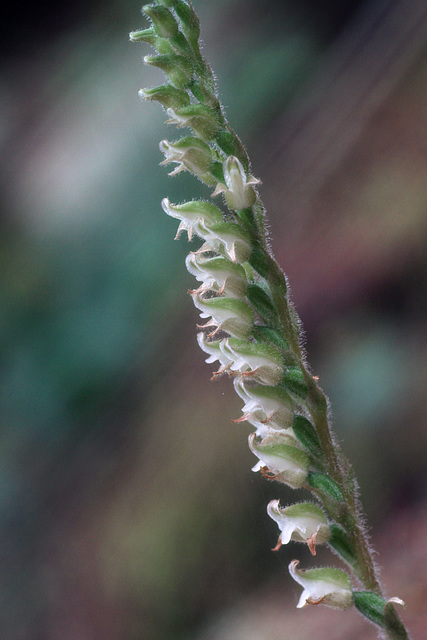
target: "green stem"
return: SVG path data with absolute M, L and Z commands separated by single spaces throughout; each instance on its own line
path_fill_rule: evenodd
M 268 281 L 277 312 L 279 321 L 283 334 L 289 345 L 291 350 L 298 360 L 308 389 L 307 407 L 310 413 L 325 455 L 329 475 L 340 487 L 345 497 L 345 509 L 342 523 L 348 531 L 355 552 L 356 562 L 355 566 L 350 565 L 365 588 L 382 596 L 382 591 L 378 577 L 372 551 L 362 524 L 360 514 L 360 507 L 356 497 L 354 487 L 350 487 L 340 462 L 343 458 L 338 446 L 334 441 L 328 417 L 328 400 L 317 381 L 307 368 L 304 358 L 295 321 L 291 315 L 291 304 L 286 293 L 287 289 L 285 277 L 282 270 L 261 239 L 263 234 L 259 232 L 257 241 L 261 246 L 268 268 Z M 387 612 L 389 623 L 382 632 L 388 640 L 407 640 L 408 634 L 394 608 L 390 603 Z

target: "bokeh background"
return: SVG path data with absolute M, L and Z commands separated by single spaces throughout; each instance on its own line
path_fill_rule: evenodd
M 377 636 L 354 611 L 295 610 L 299 589 L 288 577 L 287 563 L 297 557 L 305 567 L 314 563 L 303 545 L 271 554 L 278 532 L 264 510 L 269 499 L 295 500 L 295 494 L 250 472 L 254 460 L 246 445 L 248 427 L 231 424 L 242 408 L 227 379 L 209 383 L 210 370 L 195 342 L 197 315 L 186 292 L 193 284 L 182 263 L 189 248 L 184 238 L 173 243 L 176 224 L 160 210 L 162 196 L 178 202 L 207 192 L 189 175 L 169 179 L 159 164 L 158 140 L 177 137 L 157 105 L 139 103 L 137 89 L 159 83 L 161 75 L 141 64 L 148 47 L 127 42 L 128 31 L 144 26 L 137 1 L 86 2 L 70 1 L 4 7 L 1 29 L 0 120 L 0 340 L 1 451 L 0 455 L 0 637 L 10 640 L 307 640 L 353 640 Z M 274 251 L 291 281 L 294 299 L 305 326 L 309 361 L 333 403 L 336 432 L 354 466 L 388 592 L 408 601 L 403 616 L 418 639 L 426 627 L 427 567 L 426 535 L 427 353 L 426 326 L 427 251 L 427 9 L 425 2 L 314 0 L 195 0 L 207 56 L 216 72 L 229 119 L 247 145 L 268 211 Z M 320 551 L 317 564 L 333 562 L 326 552 Z

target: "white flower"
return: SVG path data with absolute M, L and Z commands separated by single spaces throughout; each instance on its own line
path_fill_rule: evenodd
M 279 432 L 265 436 L 260 442 L 253 433 L 249 437 L 249 447 L 254 454 L 259 458 L 259 462 L 253 467 L 252 471 L 260 471 L 270 479 L 276 479 L 287 484 L 293 488 L 300 488 L 305 485 L 308 475 L 308 466 L 309 462 L 307 454 L 301 449 L 297 447 L 295 439 L 289 434 Z
M 202 237 L 206 240 L 205 244 L 199 250 L 201 253 L 214 251 L 228 257 L 232 262 L 241 263 L 245 262 L 249 257 L 252 251 L 252 246 L 248 232 L 242 227 L 236 223 L 225 221 L 214 224 L 204 225 Z
M 207 258 L 201 253 L 196 252 L 188 255 L 186 259 L 186 264 L 188 271 L 204 284 L 196 291 L 199 293 L 210 290 L 215 291 L 220 294 L 225 294 L 231 297 L 241 298 L 245 295 L 247 288 L 247 280 L 245 270 L 238 264 L 233 263 L 221 256 Z
M 162 140 L 159 145 L 160 151 L 165 154 L 165 159 L 159 165 L 165 165 L 175 161 L 178 165 L 169 175 L 173 176 L 182 171 L 187 170 L 196 175 L 205 177 L 212 163 L 212 155 L 209 146 L 198 138 L 188 136 L 180 139 L 172 144 L 166 140 Z
M 237 422 L 245 420 L 255 425 L 259 433 L 269 428 L 276 429 L 290 429 L 293 419 L 293 410 L 292 401 L 289 395 L 282 388 L 262 385 L 255 385 L 245 378 L 240 377 L 235 380 L 235 389 L 238 395 L 246 402 L 242 410 L 244 415 Z
M 274 386 L 278 384 L 283 374 L 283 368 L 281 354 L 276 348 L 269 344 L 263 343 L 256 343 L 240 340 L 228 339 L 222 343 L 221 348 L 226 356 L 234 361 L 231 370 L 245 377 L 251 377 L 262 384 Z
M 207 318 L 212 315 L 211 320 L 201 328 L 212 327 L 216 327 L 210 336 L 214 334 L 219 330 L 224 331 L 238 338 L 247 338 L 252 330 L 254 322 L 254 312 L 245 302 L 237 298 L 223 297 L 217 297 L 205 299 L 197 293 L 193 293 L 193 301 L 196 307 L 201 311 L 200 318 Z M 228 354 L 224 355 L 228 358 Z
M 190 127 L 194 132 L 205 140 L 211 140 L 215 135 L 218 129 L 218 119 L 215 110 L 208 106 L 197 103 L 178 109 L 169 108 L 167 111 L 169 118 L 166 122 L 168 124 L 174 124 L 179 128 Z
M 166 214 L 181 221 L 180 222 L 175 239 L 179 237 L 180 233 L 185 230 L 188 235 L 188 239 L 191 240 L 193 233 L 199 236 L 203 233 L 207 225 L 216 224 L 222 220 L 222 215 L 220 210 L 211 203 L 204 201 L 192 201 L 177 205 L 171 204 L 167 197 L 162 200 L 162 207 Z
M 252 176 L 247 177 L 244 169 L 239 159 L 234 156 L 230 156 L 224 161 L 223 166 L 225 185 L 221 183 L 218 184 L 212 195 L 215 196 L 223 192 L 227 203 L 231 209 L 238 210 L 244 209 L 253 206 L 256 200 L 256 194 L 252 186 L 260 183 L 260 181 Z
M 288 544 L 290 540 L 303 542 L 307 543 L 312 554 L 316 555 L 315 545 L 326 542 L 329 538 L 330 534 L 330 529 L 325 515 L 320 507 L 315 504 L 308 502 L 298 503 L 284 508 L 279 506 L 279 500 L 272 500 L 267 507 L 267 513 L 278 525 L 281 532 L 276 549 L 283 545 Z
M 294 559 L 289 566 L 289 571 L 294 580 L 304 588 L 296 608 L 301 608 L 309 604 L 313 605 L 322 604 L 341 609 L 347 609 L 351 607 L 353 603 L 353 598 L 350 578 L 347 573 L 341 570 L 333 568 L 317 568 L 306 570 L 298 570 L 297 568 L 299 561 Z

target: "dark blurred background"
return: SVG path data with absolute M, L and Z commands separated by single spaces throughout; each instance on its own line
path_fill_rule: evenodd
M 307 640 L 353 640 L 377 636 L 354 611 L 295 610 L 299 589 L 287 574 L 287 563 L 296 556 L 306 567 L 314 563 L 302 545 L 271 554 L 278 532 L 265 510 L 268 500 L 279 497 L 284 504 L 302 496 L 250 473 L 254 460 L 246 445 L 248 429 L 229 422 L 240 415 L 241 404 L 228 380 L 209 383 L 210 369 L 195 342 L 197 315 L 186 292 L 193 284 L 182 263 L 189 248 L 184 238 L 173 243 L 176 226 L 160 209 L 162 196 L 177 202 L 208 193 L 190 175 L 169 179 L 159 164 L 158 140 L 178 137 L 157 105 L 139 103 L 137 89 L 161 83 L 161 75 L 141 64 L 149 47 L 127 43 L 127 32 L 145 25 L 136 2 L 73 2 L 22 5 L 8 3 L 1 25 L 0 124 L 0 258 L 1 420 L 0 477 L 0 636 L 6 640 Z M 331 400 L 338 437 L 355 468 L 388 593 L 408 602 L 404 617 L 418 639 L 426 625 L 427 567 L 426 455 L 427 385 L 426 299 L 427 273 L 427 8 L 424 0 L 405 3 L 388 0 L 349 1 L 193 0 L 201 19 L 205 52 L 217 74 L 221 96 L 231 122 L 247 146 L 268 209 L 273 248 L 291 282 L 294 300 L 304 323 L 309 360 Z M 317 563 L 337 562 L 321 551 Z

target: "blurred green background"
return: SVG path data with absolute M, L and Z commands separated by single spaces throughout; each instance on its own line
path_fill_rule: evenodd
M 297 546 L 271 554 L 278 532 L 264 510 L 269 499 L 294 500 L 296 494 L 250 473 L 254 460 L 246 445 L 248 429 L 229 422 L 240 415 L 240 403 L 227 379 L 213 384 L 195 340 L 197 316 L 186 290 L 194 285 L 183 264 L 189 248 L 184 238 L 173 243 L 177 225 L 160 210 L 162 196 L 176 203 L 208 192 L 189 175 L 168 179 L 158 147 L 160 139 L 178 137 L 157 105 L 139 103 L 137 89 L 159 83 L 162 76 L 140 62 L 149 47 L 127 43 L 127 32 L 145 25 L 136 2 L 105 2 L 7 6 L 2 23 L 0 91 L 0 225 L 0 397 L 1 419 L 0 478 L 0 637 L 13 640 L 282 640 L 375 638 L 375 631 L 353 612 L 295 611 L 299 587 L 291 583 L 286 566 L 294 556 L 310 566 L 307 549 Z M 193 0 L 201 20 L 205 52 L 216 73 L 229 120 L 247 146 L 269 214 L 273 249 L 291 281 L 294 299 L 304 324 L 309 361 L 332 402 L 336 432 L 355 468 L 387 589 L 409 603 L 403 616 L 419 639 L 426 624 L 427 568 L 426 454 L 427 386 L 426 295 L 427 281 L 427 10 L 424 3 L 329 1 Z M 324 551 L 317 562 L 333 562 Z

